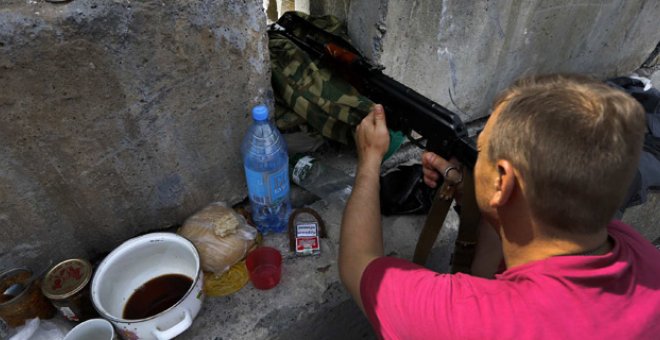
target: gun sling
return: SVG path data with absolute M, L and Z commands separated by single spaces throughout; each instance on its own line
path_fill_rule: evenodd
M 463 180 L 463 193 L 460 216 L 459 228 L 452 259 L 452 264 L 451 273 L 461 272 L 470 274 L 472 261 L 474 257 L 477 238 L 477 229 L 480 217 L 474 190 L 474 179 L 471 171 L 466 171 Z M 442 227 L 451 205 L 452 199 L 445 199 L 442 194 L 443 190 L 447 190 L 445 182 L 442 188 L 436 193 L 430 210 L 418 240 L 413 257 L 413 262 L 420 265 L 424 265 Z
M 423 228 L 418 239 L 413 257 L 413 262 L 422 266 L 425 264 L 432 247 L 435 242 L 444 222 L 450 208 L 452 200 L 443 198 L 440 192 L 445 189 L 446 184 L 443 182 L 443 187 L 436 193 Z
M 452 273 L 462 272 L 467 274 L 471 273 L 471 267 L 476 248 L 477 240 L 478 227 L 481 215 L 476 202 L 473 173 L 470 170 L 465 172 L 463 182 L 463 196 L 461 200 L 461 207 L 459 227 L 452 260 Z

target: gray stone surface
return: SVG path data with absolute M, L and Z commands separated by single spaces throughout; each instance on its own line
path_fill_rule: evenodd
M 517 78 L 528 73 L 571 72 L 589 73 L 602 78 L 627 74 L 641 66 L 660 40 L 660 32 L 657 19 L 660 15 L 660 2 L 653 0 L 569 2 L 563 0 L 503 1 L 451 1 L 417 0 L 409 1 L 366 0 L 351 2 L 348 19 L 349 32 L 356 46 L 376 62 L 386 66 L 385 73 L 455 111 L 462 111 L 464 119 L 469 120 L 486 115 L 494 96 Z M 449 90 L 456 104 L 450 103 Z
M 339 233 L 343 205 L 335 202 L 318 201 L 310 206 L 316 210 L 324 220 L 329 238 L 322 241 L 322 254 L 317 257 L 296 257 L 288 251 L 288 238 L 284 235 L 269 235 L 264 238 L 264 244 L 280 249 L 284 258 L 281 284 L 270 290 L 261 291 L 254 288 L 250 283 L 240 291 L 227 297 L 207 298 L 200 313 L 190 329 L 177 339 L 350 339 L 375 338 L 366 319 L 356 307 L 339 281 L 337 264 Z M 410 259 L 426 216 L 394 216 L 383 218 L 385 252 L 390 255 Z M 457 218 L 453 213 L 446 223 L 443 231 L 432 251 L 428 266 L 438 270 L 448 270 L 450 245 L 455 237 Z
M 660 64 L 658 64 L 654 67 L 658 69 L 656 70 L 649 74 L 648 77 L 653 85 L 656 89 L 660 89 Z
M 354 46 L 360 50 L 366 58 L 377 64 L 382 64 L 381 57 L 383 53 L 383 41 L 388 29 L 386 25 L 387 21 L 388 7 L 389 1 L 377 0 L 364 0 L 362 1 L 351 1 L 349 7 L 349 11 L 347 19 L 347 27 L 349 35 Z M 404 26 L 400 26 L 391 28 L 395 30 L 403 30 Z M 410 51 L 400 51 L 407 54 Z
M 641 205 L 632 207 L 627 209 L 624 214 L 622 220 L 627 223 L 636 228 L 644 237 L 650 241 L 653 241 L 660 238 L 660 192 L 655 192 L 648 195 L 647 202 Z
M 329 1 L 321 0 L 310 0 L 309 7 L 310 14 L 315 15 L 332 15 L 344 21 L 346 20 L 349 10 L 350 0 L 333 0 Z
M 182 1 L 77 0 L 61 4 L 55 4 L 40 0 L 4 0 L 0 12 L 0 185 L 0 268 L 17 265 L 39 266 L 39 261 L 77 256 L 90 257 L 109 250 L 125 239 L 142 232 L 175 224 L 213 200 L 237 201 L 244 197 L 246 191 L 238 147 L 250 120 L 248 113 L 253 104 L 272 100 L 264 16 L 260 1 Z

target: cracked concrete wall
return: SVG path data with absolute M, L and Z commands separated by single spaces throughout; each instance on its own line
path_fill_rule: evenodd
M 8 0 L 0 8 L 0 238 L 0 269 L 16 265 L 40 266 L 39 261 L 80 256 L 89 258 L 110 250 L 120 242 L 139 233 L 180 223 L 186 217 L 216 198 L 235 203 L 245 196 L 246 191 L 239 151 L 241 139 L 250 122 L 249 109 L 257 103 L 272 101 L 265 19 L 261 1 L 184 1 L 75 0 L 61 5 L 38 0 Z
M 531 1 L 509 0 L 500 1 L 416 0 L 410 1 L 365 0 L 349 2 L 348 30 L 355 45 L 375 62 L 386 67 L 385 73 L 460 114 L 464 120 L 470 120 L 487 115 L 489 107 L 496 94 L 522 75 L 531 73 L 568 72 L 588 73 L 601 78 L 628 74 L 642 65 L 660 40 L 658 20 L 660 16 L 660 2 L 652 0 L 568 2 L 563 0 L 537 0 Z M 450 91 L 456 105 L 451 103 Z

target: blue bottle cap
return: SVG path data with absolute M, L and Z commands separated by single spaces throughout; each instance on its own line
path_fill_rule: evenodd
M 266 120 L 268 117 L 269 112 L 267 106 L 263 105 L 259 105 L 255 106 L 252 110 L 252 113 L 253 119 L 259 121 Z

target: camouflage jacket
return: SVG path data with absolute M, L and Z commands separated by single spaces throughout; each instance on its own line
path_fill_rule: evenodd
M 369 111 L 373 102 L 361 94 L 340 76 L 335 74 L 318 60 L 311 57 L 284 36 L 272 31 L 269 34 L 269 45 L 272 73 L 272 84 L 276 101 L 276 109 L 275 116 L 278 127 L 283 130 L 289 130 L 301 124 L 307 124 L 327 138 L 346 144 L 351 144 L 353 140 L 353 132 L 355 127 Z M 345 38 L 344 27 L 338 19 L 332 16 L 310 17 L 302 13 L 295 13 L 305 18 L 320 28 Z

